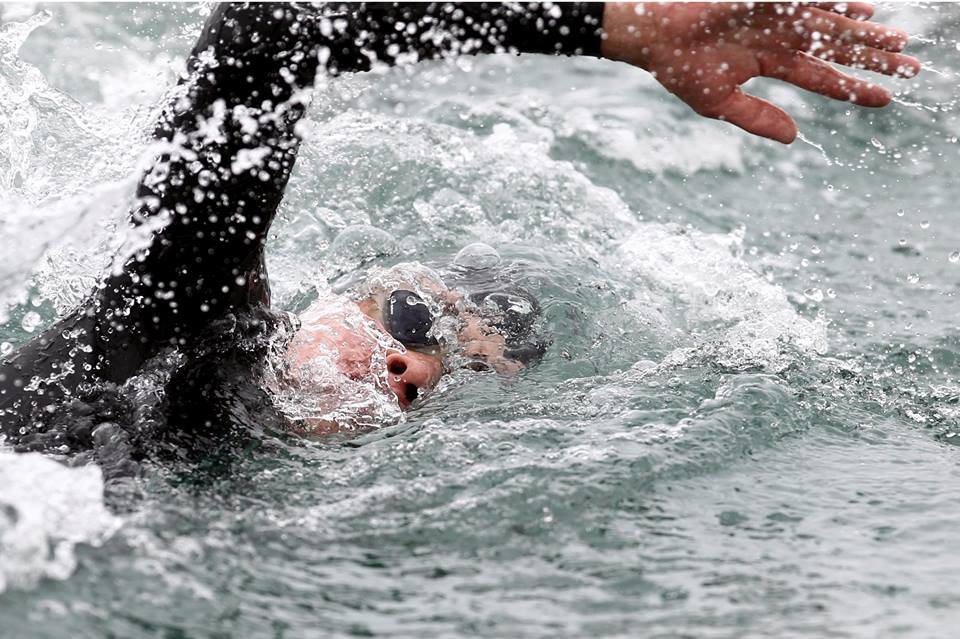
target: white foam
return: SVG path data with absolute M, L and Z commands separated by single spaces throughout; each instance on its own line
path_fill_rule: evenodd
M 756 274 L 738 254 L 743 234 L 712 234 L 686 229 L 677 225 L 648 223 L 621 244 L 614 258 L 616 264 L 635 277 L 645 294 L 660 298 L 662 304 L 678 306 L 684 327 L 692 341 L 672 354 L 667 361 L 687 359 L 693 352 L 702 354 L 705 347 L 724 366 L 758 366 L 775 369 L 785 364 L 789 352 L 822 353 L 828 348 L 825 323 L 804 319 L 791 304 L 784 289 Z
M 32 50 L 32 59 L 43 57 L 62 58 L 67 52 L 47 40 L 51 28 L 51 13 L 25 5 L 14 11 L 4 8 L 4 21 L 0 33 L 0 51 L 7 63 L 0 68 L 0 130 L 5 132 L 0 144 L 0 322 L 5 321 L 7 303 L 23 301 L 24 282 L 33 274 L 41 296 L 51 299 L 60 311 L 76 304 L 107 264 L 108 256 L 114 254 L 125 234 L 110 226 L 123 220 L 141 167 L 134 168 L 147 157 L 141 142 L 143 130 L 154 120 L 160 94 L 170 85 L 183 60 L 163 53 L 144 58 L 135 48 L 116 48 L 110 56 L 112 72 L 98 72 L 92 61 L 103 53 L 93 48 L 77 53 L 73 63 L 83 69 L 83 74 L 66 72 L 56 81 L 60 66 L 43 70 L 19 56 L 21 48 Z M 65 23 L 84 24 L 84 10 L 61 6 L 57 11 Z M 102 99 L 75 99 L 69 92 L 81 86 L 94 87 Z M 57 88 L 68 77 L 78 81 L 66 83 L 71 89 Z
M 106 509 L 103 499 L 103 482 L 100 469 L 95 466 L 69 468 L 37 453 L 19 454 L 0 451 L 0 593 L 10 588 L 27 589 L 34 587 L 42 578 L 67 579 L 77 566 L 75 547 L 79 544 L 99 545 L 117 529 L 120 521 Z
M 700 120 L 670 120 L 658 126 L 656 117 L 649 110 L 638 108 L 636 113 L 623 114 L 626 118 L 623 125 L 612 121 L 599 122 L 590 108 L 575 108 L 565 113 L 559 128 L 560 135 L 579 139 L 598 154 L 616 160 L 627 161 L 638 170 L 656 174 L 671 172 L 690 175 L 700 171 L 727 171 L 744 172 L 744 145 L 733 128 L 724 128 L 716 123 Z M 669 125 L 673 131 L 657 130 Z M 649 123 L 645 128 L 638 127 L 638 123 Z

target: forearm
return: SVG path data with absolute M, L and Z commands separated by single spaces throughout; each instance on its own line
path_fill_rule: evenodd
M 207 21 L 187 63 L 187 72 L 156 128 L 155 138 L 170 145 L 141 180 L 137 193 L 140 204 L 131 217 L 135 226 L 165 221 L 163 228 L 154 233 L 148 248 L 129 259 L 121 271 L 110 276 L 96 295 L 97 336 L 104 363 L 104 376 L 117 382 L 124 379 L 161 346 L 181 342 L 228 310 L 248 303 L 251 283 L 245 279 L 256 271 L 261 249 L 290 174 L 299 140 L 293 130 L 305 107 L 298 93 L 313 83 L 317 65 L 307 60 L 310 51 L 290 28 L 299 21 L 292 7 L 219 5 Z
M 362 5 L 341 5 L 340 15 L 350 17 L 340 25 L 344 28 L 330 49 L 329 72 L 370 70 L 376 64 L 394 65 L 398 62 L 441 58 L 480 53 L 533 53 L 599 56 L 601 45 L 600 29 L 604 11 L 604 3 L 423 3 L 411 4 L 369 3 Z

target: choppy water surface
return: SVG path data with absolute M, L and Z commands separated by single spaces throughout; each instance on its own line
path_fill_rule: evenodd
M 931 67 L 914 81 L 896 81 L 897 103 L 880 112 L 852 108 L 771 84 L 758 88 L 796 114 L 804 139 L 788 149 L 694 117 L 637 70 L 600 61 L 494 57 L 340 79 L 318 88 L 304 148 L 269 250 L 276 296 L 283 308 L 300 309 L 317 283 L 400 261 L 440 259 L 479 239 L 526 265 L 527 283 L 541 295 L 555 341 L 542 365 L 512 383 L 476 373 L 456 377 L 403 422 L 363 435 L 275 448 L 238 461 L 228 480 L 198 483 L 174 466 L 148 468 L 141 500 L 118 514 L 103 508 L 96 469 L 67 469 L 41 457 L 0 452 L 0 635 L 13 637 L 644 636 L 953 637 L 960 615 L 958 430 L 960 228 L 957 221 L 959 7 L 882 6 L 877 15 L 918 35 L 912 50 Z M 113 235 L 132 193 L 153 113 L 197 33 L 205 10 L 189 5 L 5 5 L 0 10 L 0 343 L 11 349 L 79 299 L 121 241 Z

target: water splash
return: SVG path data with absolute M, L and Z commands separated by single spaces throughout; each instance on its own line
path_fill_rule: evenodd
M 822 145 L 806 137 L 803 133 L 798 131 L 796 138 L 819 151 L 821 155 L 826 162 L 828 166 L 846 166 L 843 162 L 835 158 L 831 158 Z
M 653 304 L 682 308 L 679 320 L 691 338 L 664 359 L 672 366 L 687 360 L 694 355 L 701 360 L 705 357 L 733 369 L 760 367 L 769 370 L 779 370 L 791 364 L 797 355 L 809 356 L 827 352 L 826 326 L 821 321 L 810 321 L 800 316 L 790 303 L 784 290 L 751 270 L 738 254 L 742 239 L 742 231 L 728 235 L 708 234 L 676 226 L 648 223 L 619 247 L 615 262 L 621 271 L 631 275 L 654 295 Z
M 927 105 L 919 102 L 909 101 L 899 96 L 894 95 L 892 102 L 909 108 L 926 111 L 933 113 L 938 113 L 944 110 L 940 105 Z
M 99 545 L 118 528 L 120 521 L 108 512 L 103 500 L 103 483 L 100 469 L 94 466 L 70 469 L 40 454 L 13 454 L 0 451 L 0 568 L 0 590 L 32 588 L 43 578 L 66 580 L 78 566 L 75 548 L 78 544 Z

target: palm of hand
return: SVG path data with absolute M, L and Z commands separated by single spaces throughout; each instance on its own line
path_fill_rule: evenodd
M 677 49 L 668 45 L 659 45 L 651 48 L 648 65 L 648 69 L 662 85 L 702 115 L 716 117 L 743 83 L 760 74 L 760 64 L 755 53 L 740 45 L 724 43 L 717 45 L 699 43 L 683 50 L 680 56 L 676 55 Z

